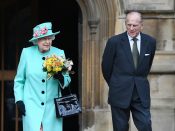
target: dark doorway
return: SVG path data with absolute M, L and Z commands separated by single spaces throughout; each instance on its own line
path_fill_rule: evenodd
M 78 5 L 75 0 L 67 0 L 61 1 L 55 0 L 51 0 L 48 2 L 44 2 L 43 0 L 39 0 L 38 5 L 38 23 L 40 23 L 50 21 L 52 22 L 53 30 L 55 32 L 59 30 L 61 32 L 60 34 L 56 36 L 56 38 L 53 42 L 53 46 L 55 46 L 64 50 L 67 58 L 69 58 L 73 60 L 74 64 L 73 69 L 76 73 L 72 76 L 71 91 L 79 96 L 78 93 L 78 79 L 79 67 L 78 69 L 79 63 L 78 57 L 79 55 L 78 36 L 78 24 L 79 16 L 80 10 Z M 77 116 L 73 116 L 68 118 L 64 118 L 63 121 L 63 130 L 66 131 L 79 131 L 79 123 L 78 114 Z M 66 89 L 62 90 L 62 93 L 65 94 L 69 93 L 69 89 Z
M 19 117 L 16 109 L 15 104 L 13 93 L 13 80 L 16 73 L 16 67 L 18 63 L 22 48 L 33 45 L 27 41 L 32 38 L 32 30 L 34 26 L 43 22 L 52 22 L 53 28 L 53 32 L 59 31 L 62 32 L 58 35 L 54 41 L 53 45 L 64 50 L 67 58 L 73 59 L 74 64 L 73 69 L 76 73 L 70 77 L 72 78 L 71 89 L 72 93 L 76 93 L 79 98 L 79 87 L 80 79 L 81 69 L 80 65 L 81 65 L 80 55 L 81 56 L 80 50 L 81 41 L 80 39 L 81 35 L 81 31 L 80 27 L 82 20 L 81 12 L 79 6 L 75 0 L 66 0 L 62 1 L 56 0 L 52 0 L 45 2 L 42 0 L 7 0 L 7 2 L 0 2 L 2 8 L 0 11 L 0 21 L 1 19 L 0 28 L 0 39 L 1 37 L 0 50 L 0 95 L 1 93 L 0 102 L 1 107 L 0 110 L 0 130 L 11 131 L 22 131 L 22 122 L 21 117 Z M 64 119 L 63 131 L 79 131 L 79 115 Z M 67 94 L 69 90 L 63 90 L 62 94 Z

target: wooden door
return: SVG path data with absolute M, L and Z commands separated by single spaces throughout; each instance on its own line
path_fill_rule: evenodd
M 60 30 L 61 32 L 54 41 L 54 46 L 65 50 L 66 56 L 74 61 L 74 68 L 75 74 L 72 78 L 71 86 L 76 88 L 72 88 L 72 92 L 76 93 L 78 95 L 79 84 L 78 75 L 80 76 L 79 59 L 81 55 L 79 57 L 78 36 L 78 13 L 80 10 L 77 4 L 74 0 L 70 0 L 62 1 L 52 0 L 52 2 L 44 2 L 41 0 L 0 0 L 0 62 L 0 122 L 0 131 L 22 131 L 22 123 L 21 119 L 18 114 L 18 111 L 15 104 L 13 89 L 14 82 L 13 82 L 16 72 L 22 48 L 27 47 L 32 45 L 28 41 L 32 36 L 32 31 L 34 26 L 42 22 L 51 21 L 53 25 L 53 32 Z M 79 116 L 74 116 L 63 120 L 65 121 L 63 125 L 64 131 L 69 131 L 67 130 L 73 129 L 77 131 L 79 130 Z M 72 13 L 67 12 L 68 10 Z
M 35 6 L 34 1 L 30 1 L 28 0 L 24 1 L 20 0 L 4 0 L 0 1 L 0 55 L 0 130 L 3 131 L 22 131 L 22 123 L 21 118 L 18 114 L 18 112 L 17 108 L 15 104 L 14 94 L 13 91 L 14 79 L 22 48 L 25 47 L 29 46 L 28 40 L 29 40 L 32 35 L 32 30 L 34 21 L 30 21 L 37 15 L 33 13 Z
M 16 109 L 13 90 L 13 83 L 14 77 L 16 73 L 16 64 L 18 60 L 17 57 L 19 53 L 19 48 L 16 47 L 18 46 L 12 45 L 10 43 L 10 39 L 6 39 L 8 38 L 4 36 L 6 33 L 5 27 L 6 27 L 5 23 L 2 22 L 1 29 L 1 35 L 0 40 L 1 38 L 0 47 L 0 105 L 1 103 L 0 110 L 0 130 L 3 131 L 22 131 L 21 128 L 19 128 L 21 124 L 21 119 L 22 118 L 18 117 L 18 112 Z

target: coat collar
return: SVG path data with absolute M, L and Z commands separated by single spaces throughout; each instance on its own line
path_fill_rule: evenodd
M 130 62 L 134 69 L 134 64 L 131 50 L 128 37 L 127 34 L 127 32 L 124 32 L 121 39 L 121 44 L 127 57 L 129 62 Z
M 144 57 L 148 46 L 148 42 L 146 38 L 142 32 L 141 35 L 141 48 L 139 60 L 139 64 L 138 67 L 140 65 Z

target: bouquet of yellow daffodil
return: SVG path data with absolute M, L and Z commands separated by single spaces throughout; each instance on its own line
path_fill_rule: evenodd
M 46 57 L 46 58 L 43 64 L 43 70 L 47 72 L 47 79 L 49 79 L 55 74 L 59 72 L 63 72 L 62 71 L 66 72 L 73 73 L 73 71 L 71 71 L 73 63 L 73 61 L 68 59 L 66 59 L 62 56 L 51 55 L 50 57 Z

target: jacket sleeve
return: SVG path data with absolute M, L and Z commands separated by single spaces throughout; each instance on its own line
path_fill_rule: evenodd
M 63 74 L 64 78 L 64 83 L 63 88 L 68 87 L 69 83 L 70 85 L 71 79 L 68 73 L 64 73 L 66 74 Z
M 104 78 L 106 81 L 109 86 L 109 82 L 110 80 L 113 67 L 114 59 L 116 52 L 115 53 L 114 40 L 113 42 L 110 38 L 107 42 L 103 55 L 102 60 L 102 73 L 104 77 Z
M 26 78 L 26 62 L 25 53 L 25 49 L 23 49 L 21 54 L 20 59 L 18 66 L 16 75 L 14 81 L 14 90 L 15 102 L 20 101 L 18 100 L 22 100 L 23 102 L 24 87 L 25 82 Z
M 64 76 L 64 85 L 62 85 L 63 90 L 66 86 L 67 88 L 71 81 L 71 78 L 68 72 L 66 72 L 61 74 Z M 62 51 L 61 55 L 65 58 L 66 58 L 65 55 L 64 51 L 62 49 Z

